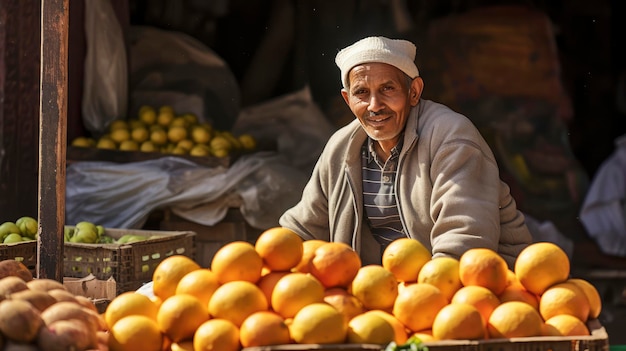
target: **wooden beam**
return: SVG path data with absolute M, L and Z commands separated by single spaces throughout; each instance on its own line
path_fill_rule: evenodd
M 41 71 L 39 129 L 39 163 L 38 215 L 39 229 L 37 277 L 63 281 L 63 231 L 65 219 L 65 195 L 67 112 L 68 52 L 69 0 L 41 0 Z

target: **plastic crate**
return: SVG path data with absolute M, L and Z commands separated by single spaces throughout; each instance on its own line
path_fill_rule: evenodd
M 0 261 L 4 260 L 11 259 L 22 262 L 31 272 L 34 276 L 36 275 L 37 257 L 37 242 L 38 241 L 34 240 L 15 243 L 0 244 Z
M 119 229 L 105 228 L 105 234 L 117 239 L 127 234 L 151 237 L 147 240 L 125 244 L 105 244 L 65 243 L 64 248 L 64 277 L 82 278 L 91 274 L 101 280 L 106 280 L 112 277 L 116 282 L 116 289 L 118 294 L 128 291 L 136 290 L 144 284 L 152 280 L 153 273 L 158 264 L 168 257 L 174 255 L 183 255 L 194 259 L 196 233 L 191 231 L 159 231 L 128 229 Z
M 431 342 L 423 342 L 429 351 L 609 351 L 609 340 L 605 329 L 597 319 L 587 322 L 591 335 L 587 336 L 563 337 L 530 337 L 505 339 L 471 340 L 450 340 Z M 312 350 L 335 351 L 383 351 L 384 347 L 379 345 L 365 344 L 334 344 L 330 345 L 308 344 L 291 344 L 285 345 L 243 348 L 243 351 L 295 351 Z

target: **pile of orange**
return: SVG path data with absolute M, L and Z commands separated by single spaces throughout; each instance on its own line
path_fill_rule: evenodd
M 570 277 L 570 262 L 564 251 L 554 244 L 544 242 L 531 244 L 519 256 L 513 269 L 494 251 L 483 248 L 470 249 L 459 258 L 434 257 L 417 241 L 405 238 L 395 241 L 384 251 L 382 265 L 363 265 L 356 251 L 346 244 L 315 240 L 303 241 L 291 230 L 278 226 L 263 232 L 255 243 L 236 241 L 224 245 L 214 256 L 210 267 L 201 267 L 188 257 L 175 255 L 167 258 L 156 268 L 153 278 L 154 297 L 150 298 L 135 292 L 124 293 L 113 300 L 104 315 L 111 333 L 111 350 L 240 350 L 246 347 L 288 344 L 327 344 L 348 343 L 387 344 L 393 341 L 401 345 L 414 335 L 427 342 L 451 339 L 483 339 L 516 337 L 589 335 L 586 321 L 599 317 L 602 302 L 596 288 L 587 281 Z

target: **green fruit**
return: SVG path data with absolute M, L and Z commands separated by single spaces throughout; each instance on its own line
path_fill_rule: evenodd
M 64 241 L 69 242 L 74 233 L 74 228 L 69 227 L 65 226 L 64 229 Z
M 99 237 L 104 235 L 105 233 L 105 228 L 101 225 L 96 225 L 97 232 L 99 236 Z
M 85 229 L 91 231 L 93 231 L 97 233 L 97 228 L 95 224 L 87 221 L 81 221 L 75 225 L 76 229 Z
M 93 231 L 86 229 L 78 229 L 71 238 L 69 242 L 82 243 L 95 243 L 99 240 L 98 239 L 97 231 L 93 230 Z
M 21 233 L 20 228 L 13 222 L 4 222 L 4 223 L 0 225 L 0 241 L 4 241 L 4 240 L 9 234 L 14 233 Z
M 10 235 L 9 233 L 3 241 L 3 243 L 7 244 L 8 243 L 13 243 L 22 242 L 22 237 L 20 234 L 16 233 L 11 233 Z
M 142 241 L 147 239 L 147 237 L 140 235 L 136 235 L 128 234 L 121 237 L 117 240 L 116 239 L 116 243 L 121 244 L 127 244 L 135 242 Z
M 38 231 L 38 222 L 35 218 L 27 216 L 23 216 L 18 219 L 15 223 L 19 228 L 22 235 L 30 238 L 35 239 L 37 235 Z

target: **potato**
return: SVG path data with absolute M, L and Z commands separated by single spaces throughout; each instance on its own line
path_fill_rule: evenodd
M 4 299 L 11 294 L 16 292 L 28 289 L 27 283 L 20 278 L 15 276 L 7 276 L 7 277 L 0 279 L 0 301 Z
M 41 351 L 55 351 L 78 350 L 84 350 L 96 348 L 98 344 L 98 339 L 96 333 L 92 333 L 86 323 L 81 320 L 73 319 L 67 320 L 58 320 L 40 329 L 37 339 L 37 343 Z
M 47 326 L 59 320 L 79 319 L 89 326 L 90 333 L 94 334 L 99 330 L 106 330 L 106 324 L 103 319 L 102 316 L 84 307 L 77 303 L 65 301 L 61 301 L 54 304 L 41 313 L 41 317 Z
M 5 345 L 3 351 L 40 351 L 36 345 L 37 344 L 30 344 L 20 343 L 9 340 L 8 340 Z
M 67 290 L 67 288 L 60 282 L 53 279 L 46 278 L 34 279 L 26 283 L 31 290 L 39 290 L 48 291 L 54 289 L 60 289 Z
M 87 297 L 79 295 L 76 295 L 75 298 L 80 305 L 82 305 L 82 306 L 92 310 L 97 313 L 99 313 L 99 312 L 96 306 L 92 300 Z
M 57 302 L 57 300 L 47 292 L 27 289 L 27 290 L 20 291 L 10 294 L 9 298 L 13 299 L 17 299 L 26 301 L 30 303 L 41 312 L 53 304 Z
M 0 279 L 9 276 L 16 276 L 27 282 L 33 280 L 33 276 L 32 273 L 22 262 L 10 259 L 0 261 Z
M 73 302 L 71 303 L 79 304 L 79 303 L 74 294 L 66 290 L 62 289 L 52 289 L 46 292 L 54 298 L 55 298 L 57 302 Z
M 29 343 L 35 340 L 40 328 L 44 322 L 39 312 L 34 306 L 27 302 L 22 300 L 18 300 L 6 299 L 0 303 L 0 333 L 17 342 Z

